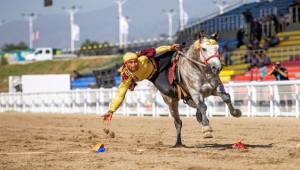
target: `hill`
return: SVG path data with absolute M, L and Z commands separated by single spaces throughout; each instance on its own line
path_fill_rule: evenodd
M 8 92 L 8 77 L 16 75 L 37 74 L 70 74 L 74 70 L 75 70 L 81 73 L 89 73 L 96 69 L 113 66 L 117 63 L 123 62 L 121 56 L 114 55 L 112 56 L 100 56 L 88 57 L 72 59 L 63 59 L 59 60 L 43 61 L 25 64 L 8 65 L 0 66 L 0 92 Z

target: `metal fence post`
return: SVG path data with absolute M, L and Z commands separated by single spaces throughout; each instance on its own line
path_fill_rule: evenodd
M 83 93 L 83 100 L 84 98 L 83 103 L 84 114 L 87 114 L 87 90 L 82 91 L 80 92 Z
M 157 93 L 154 94 L 154 99 L 152 103 L 152 117 L 156 117 L 157 116 L 156 113 L 156 95 Z
M 257 96 L 256 93 L 256 89 L 254 85 L 252 83 L 251 88 L 251 95 L 252 93 L 251 98 L 252 103 L 251 101 L 252 104 L 251 105 L 251 117 L 254 117 L 256 112 L 257 101 L 256 100 Z
M 299 106 L 300 95 L 299 92 L 299 86 L 298 88 L 299 84 L 295 84 L 296 90 L 296 105 L 295 103 L 296 111 L 296 117 L 299 118 L 300 117 Z
M 274 87 L 274 103 L 275 103 L 274 107 L 275 105 L 274 110 L 274 116 L 277 117 L 280 113 L 280 107 L 279 109 L 280 105 L 280 97 L 278 87 L 277 85 L 272 86 Z
M 250 117 L 251 115 L 252 101 L 252 93 L 251 88 L 252 90 L 251 86 L 247 85 L 247 93 L 248 91 L 247 95 L 248 93 L 247 109 L 247 116 Z

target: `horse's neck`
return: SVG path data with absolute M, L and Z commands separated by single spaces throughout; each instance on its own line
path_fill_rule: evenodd
M 197 60 L 197 56 L 194 45 L 191 45 L 185 54 L 186 57 L 194 60 Z
M 191 45 L 188 50 L 184 54 L 186 58 L 189 58 L 187 59 L 183 59 L 186 60 L 190 60 L 188 61 L 184 61 L 182 62 L 185 68 L 187 68 L 187 67 L 192 65 L 195 66 L 199 71 L 200 69 L 201 74 L 205 74 L 205 72 L 207 72 L 206 68 L 202 67 L 204 66 L 199 65 L 194 62 L 191 61 L 201 62 L 200 61 L 199 55 L 197 51 L 195 51 L 195 49 L 194 45 Z
M 209 81 L 209 79 L 212 79 L 216 76 L 212 75 L 212 74 L 208 67 L 204 67 L 191 62 L 186 59 L 181 59 L 180 65 L 181 65 L 180 73 L 181 72 L 185 72 L 182 74 L 193 74 L 191 73 L 186 73 L 188 72 L 184 71 L 185 69 L 186 68 L 191 67 L 192 64 L 194 66 L 192 67 L 198 70 L 199 70 L 198 74 L 200 73 L 199 77 L 200 76 L 205 77 L 206 80 Z M 199 54 L 195 50 L 194 45 L 191 45 L 188 50 L 184 53 L 185 57 L 195 61 L 200 62 Z

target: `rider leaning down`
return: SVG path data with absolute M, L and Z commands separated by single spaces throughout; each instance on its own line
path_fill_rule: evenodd
M 104 120 L 109 121 L 111 120 L 113 114 L 119 107 L 123 101 L 125 97 L 126 93 L 128 89 L 133 90 L 136 85 L 136 82 L 141 81 L 147 79 L 153 82 L 161 92 L 171 97 L 175 95 L 175 93 L 172 86 L 168 83 L 166 74 L 163 72 L 158 74 L 158 70 L 162 69 L 160 67 L 167 64 L 162 64 L 162 66 L 157 66 L 161 64 L 159 64 L 154 60 L 154 56 L 158 56 L 167 52 L 175 51 L 179 49 L 179 45 L 177 44 L 162 46 L 155 48 L 149 48 L 136 53 L 130 52 L 126 53 L 123 57 L 124 64 L 120 70 L 121 74 L 121 82 L 117 91 L 116 96 L 112 100 L 109 106 L 109 110 L 104 114 Z M 159 60 L 163 63 L 170 63 L 170 57 L 166 57 Z

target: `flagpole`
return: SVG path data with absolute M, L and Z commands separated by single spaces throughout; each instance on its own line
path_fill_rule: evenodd
M 75 41 L 73 36 L 74 32 L 74 16 L 78 11 L 80 7 L 78 7 L 74 5 L 74 6 L 67 8 L 63 7 L 64 10 L 69 13 L 70 17 L 69 20 L 70 18 L 70 48 L 72 54 L 75 50 Z
M 124 36 L 126 35 L 123 35 L 122 21 L 123 13 L 122 8 L 123 4 L 128 0 L 115 0 L 115 4 L 116 2 L 118 6 L 118 11 L 119 27 L 119 48 L 123 48 L 124 46 L 124 41 L 125 37 Z
M 33 32 L 33 22 L 37 17 L 38 16 L 34 13 L 27 14 L 23 13 L 22 12 L 22 16 L 23 16 L 28 20 L 29 28 L 29 48 L 32 49 L 33 47 L 33 36 L 32 38 L 33 34 L 32 36 Z
M 168 37 L 169 41 L 172 41 L 173 30 L 172 25 L 173 27 L 173 18 L 172 18 L 175 14 L 174 9 L 170 9 L 169 11 L 165 10 L 162 11 L 168 16 Z
M 183 11 L 184 13 L 183 8 L 183 0 L 178 0 L 179 2 L 179 12 L 180 26 L 180 28 L 181 32 L 184 28 L 184 17 L 183 14 L 184 16 Z

